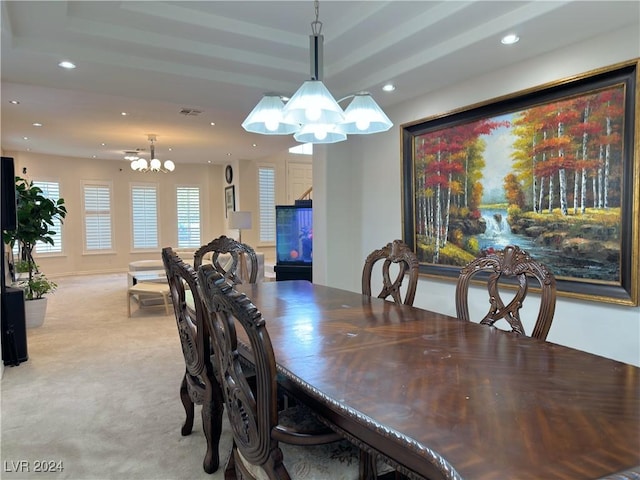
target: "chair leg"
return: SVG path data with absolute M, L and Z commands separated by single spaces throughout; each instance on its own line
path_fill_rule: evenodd
M 359 459 L 359 478 L 365 480 L 375 480 L 377 476 L 376 456 L 368 453 L 363 450 L 360 450 Z
M 227 461 L 225 468 L 224 476 L 224 480 L 236 480 L 239 478 L 236 471 L 235 458 L 234 454 L 235 452 L 235 446 L 234 444 L 231 453 Z
M 170 313 L 169 309 L 168 294 L 163 293 L 162 295 L 163 297 L 165 308 L 166 315 L 169 315 Z
M 180 388 L 180 396 L 185 410 L 186 416 L 185 422 L 180 433 L 184 436 L 189 435 L 192 431 L 194 419 L 194 404 L 189 396 L 186 376 L 185 372 Z
M 207 443 L 207 449 L 203 463 L 203 467 L 206 473 L 213 473 L 219 468 L 219 444 L 222 431 L 222 426 L 224 406 L 222 398 L 222 392 L 216 381 L 206 392 L 202 407 L 202 415 L 203 427 Z
M 127 295 L 127 299 L 128 315 L 129 319 L 131 316 L 131 299 L 132 295 L 128 290 Z

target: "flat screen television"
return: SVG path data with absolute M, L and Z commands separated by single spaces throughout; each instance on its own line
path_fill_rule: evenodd
M 312 212 L 312 206 L 285 205 L 287 206 L 276 206 L 276 263 L 282 265 L 312 265 L 313 249 Z

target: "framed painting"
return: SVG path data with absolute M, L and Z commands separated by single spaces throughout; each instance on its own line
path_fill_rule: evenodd
M 402 125 L 403 233 L 405 242 L 413 248 L 420 261 L 420 272 L 425 275 L 456 280 L 462 267 L 484 251 L 499 250 L 508 245 L 517 245 L 553 272 L 556 278 L 558 295 L 603 302 L 637 306 L 639 301 L 640 144 L 639 140 L 638 59 L 488 101 L 441 115 Z
M 226 218 L 229 218 L 229 212 L 235 211 L 235 186 L 229 186 L 225 188 L 225 214 Z

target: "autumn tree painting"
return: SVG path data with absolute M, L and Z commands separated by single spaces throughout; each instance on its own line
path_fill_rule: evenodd
M 623 141 L 625 84 L 619 84 L 493 117 L 470 121 L 416 135 L 413 141 L 413 179 L 416 252 L 422 262 L 461 266 L 471 261 L 483 249 L 499 248 L 507 244 L 516 244 L 550 266 L 557 277 L 588 278 L 617 283 L 620 278 L 621 197 L 624 193 L 621 181 L 623 174 Z M 499 152 L 487 153 L 488 145 L 497 143 L 498 137 L 506 146 Z M 499 188 L 487 189 L 488 183 L 501 181 Z

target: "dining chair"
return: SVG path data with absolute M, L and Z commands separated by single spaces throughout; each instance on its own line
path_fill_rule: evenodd
M 556 299 L 556 281 L 554 275 L 542 264 L 536 261 L 525 251 L 514 245 L 508 245 L 502 250 L 484 252 L 462 269 L 457 281 L 455 300 L 458 319 L 470 321 L 468 301 L 469 286 L 472 280 L 480 279 L 487 284 L 490 306 L 488 313 L 480 320 L 480 324 L 493 325 L 502 318 L 508 322 L 513 332 L 522 335 L 526 335 L 520 316 L 520 311 L 528 291 L 529 279 L 536 278 L 541 294 L 539 311 L 531 336 L 543 340 L 547 337 L 554 315 Z M 500 292 L 511 288 L 517 288 L 512 300 L 505 304 Z
M 221 379 L 225 405 L 233 436 L 232 452 L 225 470 L 225 479 L 266 479 L 311 478 L 343 480 L 359 478 L 359 464 L 358 449 L 319 421 L 308 408 L 301 404 L 279 411 L 277 405 L 277 378 L 276 361 L 265 319 L 246 295 L 238 292 L 213 265 L 204 264 L 198 269 L 198 282 L 202 298 L 208 311 L 207 326 L 210 333 Z M 241 358 L 239 337 L 243 340 L 251 355 L 255 373 L 255 382 L 249 382 Z
M 397 303 L 401 304 L 412 305 L 415 297 L 416 290 L 419 272 L 419 263 L 416 255 L 404 242 L 396 239 L 380 249 L 375 250 L 368 255 L 365 261 L 362 276 L 362 294 L 372 296 L 372 274 L 375 266 L 378 261 L 384 260 L 382 267 L 382 273 L 383 285 L 378 297 L 384 299 L 390 296 Z M 407 271 L 409 275 L 407 286 L 403 301 L 402 294 L 402 284 Z M 398 266 L 397 275 L 392 282 L 390 269 L 393 264 Z
M 414 252 L 402 240 L 396 239 L 392 242 L 388 243 L 383 247 L 370 253 L 365 260 L 362 275 L 362 294 L 372 296 L 373 273 L 381 260 L 382 288 L 377 297 L 384 299 L 391 297 L 395 303 L 409 305 L 413 305 L 419 274 L 419 262 Z M 384 477 L 403 478 L 399 472 L 394 472 L 394 468 L 377 455 L 363 451 L 360 454 L 361 471 L 372 472 L 374 477 Z M 402 285 L 408 271 L 408 283 L 403 297 Z M 393 265 L 397 265 L 397 270 L 395 278 L 391 279 Z
M 181 430 L 183 436 L 190 435 L 194 420 L 194 404 L 202 405 L 202 422 L 207 445 L 203 465 L 205 472 L 212 473 L 219 468 L 219 445 L 224 404 L 220 384 L 216 378 L 210 354 L 211 349 L 209 336 L 204 323 L 206 311 L 197 288 L 197 275 L 195 270 L 175 253 L 170 246 L 162 249 L 162 258 L 168 281 L 185 364 L 185 371 L 180 387 L 180 397 L 186 413 L 186 419 Z
M 239 284 L 244 282 L 251 283 L 256 283 L 258 271 L 258 263 L 257 256 L 253 248 L 248 245 L 223 235 L 198 248 L 194 254 L 194 260 L 193 264 L 195 271 L 201 265 L 206 254 L 211 252 L 211 263 L 218 272 L 235 284 Z

